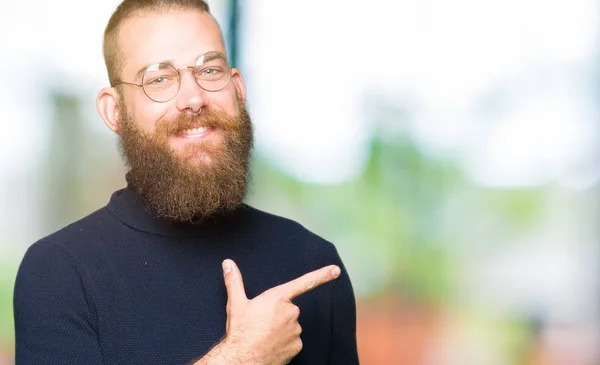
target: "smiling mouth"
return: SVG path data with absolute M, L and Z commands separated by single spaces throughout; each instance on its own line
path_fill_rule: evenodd
M 178 137 L 189 138 L 196 138 L 203 137 L 210 133 L 212 129 L 207 127 L 198 127 L 196 128 L 192 128 L 184 130 L 177 134 Z

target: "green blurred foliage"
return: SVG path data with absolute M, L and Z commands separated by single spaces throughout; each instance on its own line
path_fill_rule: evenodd
M 16 275 L 17 267 L 16 263 L 2 260 L 0 260 L 0 353 L 4 348 L 9 350 L 13 347 L 14 341 L 14 329 L 12 300 L 13 296 L 14 280 Z M 6 249 L 8 247 L 4 247 L 0 252 Z M 6 257 L 9 255 L 5 255 L 2 257 Z
M 493 247 L 521 234 L 537 224 L 542 216 L 547 193 L 544 189 L 506 190 L 479 187 L 469 180 L 461 169 L 457 158 L 427 156 L 406 133 L 390 138 L 383 133 L 375 133 L 371 141 L 368 160 L 361 173 L 348 182 L 332 185 L 312 184 L 295 179 L 270 163 L 268 158 L 259 155 L 255 159 L 250 203 L 262 208 L 297 220 L 331 241 L 346 255 L 342 257 L 349 263 L 355 285 L 362 296 L 376 296 L 382 293 L 391 293 L 441 305 L 448 300 L 458 284 L 454 278 L 463 262 L 461 255 L 467 250 Z
M 439 210 L 439 205 L 446 195 L 464 183 L 455 164 L 435 161 L 423 155 L 408 138 L 390 142 L 376 136 L 372 141 L 368 161 L 362 173 L 346 183 L 331 185 L 310 184 L 294 179 L 268 163 L 266 158 L 256 158 L 254 168 L 254 182 L 251 201 L 267 210 L 286 213 L 335 243 L 343 251 L 348 252 L 347 259 L 362 258 L 361 264 L 353 267 L 361 272 L 355 275 L 356 286 L 370 288 L 369 293 L 375 295 L 382 292 L 400 292 L 435 301 L 443 299 L 451 281 L 451 254 L 445 247 L 443 212 Z M 385 268 L 376 278 L 368 271 L 380 271 Z

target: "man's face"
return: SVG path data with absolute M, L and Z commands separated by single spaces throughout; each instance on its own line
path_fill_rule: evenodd
M 137 73 L 150 64 L 169 61 L 177 68 L 193 65 L 198 56 L 210 51 L 217 51 L 225 54 L 219 28 L 212 16 L 202 12 L 189 10 L 154 14 L 147 14 L 130 18 L 123 23 L 119 38 L 119 46 L 124 56 L 125 61 L 121 76 L 121 80 L 141 84 L 142 74 Z M 190 69 L 181 70 L 181 84 L 178 94 L 170 101 L 163 103 L 153 101 L 147 97 L 141 88 L 123 84 L 123 103 L 141 131 L 153 134 L 161 121 L 174 119 L 182 115 L 207 108 L 236 117 L 240 111 L 238 99 L 245 99 L 245 90 L 238 70 L 232 70 L 232 80 L 222 89 L 213 93 L 203 90 L 196 82 Z M 180 133 L 169 135 L 168 142 L 174 151 L 180 153 L 194 145 L 209 145 L 215 148 L 224 144 L 224 136 L 221 130 L 210 129 L 200 134 L 190 130 Z M 205 155 L 198 159 L 191 159 L 190 163 L 211 163 L 211 156 Z
M 252 128 L 250 119 L 244 107 L 244 91 L 243 82 L 237 70 L 232 71 L 232 78 L 224 88 L 215 92 L 204 91 L 197 83 L 189 69 L 181 71 L 181 85 L 178 94 L 170 101 L 163 103 L 153 101 L 147 97 L 141 88 L 123 84 L 124 91 L 118 101 L 118 132 L 121 136 L 121 149 L 129 167 L 128 180 L 133 187 L 160 216 L 177 221 L 194 221 L 234 209 L 242 202 L 247 188 L 249 155 L 252 144 Z M 128 82 L 141 83 L 141 76 L 135 78 L 146 65 L 168 61 L 178 68 L 193 65 L 198 56 L 210 51 L 224 52 L 218 26 L 210 15 L 194 11 L 147 15 L 127 20 L 123 25 L 120 36 L 120 46 L 125 56 L 125 64 L 121 79 Z

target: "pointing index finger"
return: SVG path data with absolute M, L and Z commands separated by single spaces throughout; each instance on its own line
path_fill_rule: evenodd
M 340 268 L 334 264 L 308 273 L 298 278 L 273 288 L 271 290 L 277 291 L 283 294 L 287 298 L 291 300 L 323 284 L 338 278 L 341 272 Z

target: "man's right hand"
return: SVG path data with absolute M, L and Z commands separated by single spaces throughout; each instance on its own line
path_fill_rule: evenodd
M 222 351 L 234 356 L 240 364 L 257 365 L 281 365 L 286 364 L 302 350 L 302 342 L 300 338 L 301 328 L 298 322 L 299 308 L 291 302 L 294 298 L 315 288 L 320 285 L 335 279 L 340 275 L 340 268 L 334 265 L 328 266 L 306 274 L 296 279 L 268 290 L 251 300 L 247 299 L 241 273 L 236 264 L 228 259 L 223 262 L 224 277 L 228 295 L 227 312 L 226 337 L 220 345 Z

